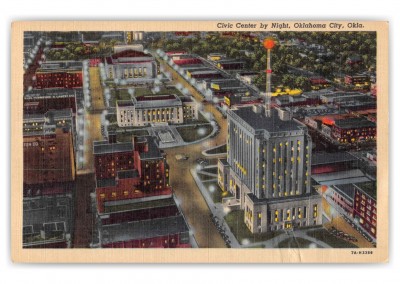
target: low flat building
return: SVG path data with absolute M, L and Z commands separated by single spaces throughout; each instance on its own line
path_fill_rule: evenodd
M 245 61 L 233 59 L 223 59 L 218 61 L 217 60 L 216 67 L 222 70 L 241 70 L 245 68 Z
M 219 90 L 226 87 L 239 87 L 241 86 L 241 82 L 239 80 L 231 78 L 226 78 L 222 79 L 207 79 L 203 81 L 203 85 L 204 89 L 210 88 L 214 90 Z
M 320 92 L 320 98 L 322 103 L 327 104 L 333 104 L 340 101 L 353 100 L 354 98 L 365 97 L 368 95 L 362 93 L 356 92 L 336 92 L 328 91 L 326 92 Z
M 102 226 L 99 231 L 101 246 L 103 248 L 191 248 L 189 230 L 184 217 L 181 215 L 158 219 L 151 219 L 133 222 L 128 222 L 117 225 Z
M 259 76 L 259 72 L 249 71 L 241 71 L 236 74 L 236 78 L 248 84 L 252 84 L 255 78 L 257 78 Z
M 347 215 L 352 217 L 354 212 L 354 205 L 355 189 L 354 184 L 342 184 L 340 185 L 332 185 L 330 188 L 332 191 L 330 195 L 329 195 L 332 200 L 335 204 L 337 209 L 337 207 L 339 207 L 342 213 L 344 211 Z
M 51 89 L 35 89 L 28 91 L 24 93 L 24 105 L 23 103 L 24 114 L 42 114 L 50 110 L 72 109 L 72 113 L 76 113 L 77 105 L 77 101 L 79 98 L 83 98 L 83 93 L 81 88 L 70 89 L 58 88 L 53 88 Z
M 182 58 L 184 57 L 180 55 L 179 58 L 181 59 L 172 59 L 174 64 L 179 65 L 177 66 L 186 65 L 193 65 L 202 64 L 202 60 L 198 58 L 194 57 L 189 57 L 189 56 Z M 175 57 L 177 56 L 173 56 L 173 58 Z
M 362 74 L 357 74 L 359 75 L 345 75 L 344 79 L 344 83 L 348 85 L 352 85 L 356 87 L 363 88 L 369 88 L 371 82 L 370 81 L 370 76 Z
M 330 152 L 321 151 L 317 152 L 314 152 L 312 157 L 311 164 L 311 175 L 318 174 L 332 173 L 334 172 L 345 171 L 357 168 L 357 164 L 358 158 L 347 152 Z
M 65 194 L 47 195 L 25 198 L 23 202 L 23 248 L 69 248 L 72 244 L 71 232 L 73 231 L 73 222 L 74 218 L 73 211 L 73 201 L 71 192 Z
M 223 74 L 219 71 L 214 69 L 208 68 L 210 69 L 202 70 L 191 70 L 187 71 L 187 75 L 191 78 L 198 79 L 202 79 L 211 78 L 215 79 L 220 78 L 224 78 Z
M 226 54 L 222 53 L 211 53 L 207 55 L 207 59 L 213 61 L 218 61 L 226 58 Z

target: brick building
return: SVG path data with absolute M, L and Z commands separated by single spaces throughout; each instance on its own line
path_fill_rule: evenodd
M 135 137 L 132 142 L 122 143 L 109 143 L 108 141 L 94 142 L 97 213 L 98 218 L 99 246 L 106 248 L 170 248 L 191 247 L 189 228 L 183 216 L 174 199 L 172 189 L 169 183 L 169 169 L 165 155 L 158 147 L 151 135 L 143 137 Z
M 104 212 L 112 200 L 114 206 L 119 203 L 116 201 L 126 202 L 126 200 L 149 198 L 168 197 L 172 196 L 172 190 L 169 184 L 169 169 L 165 159 L 165 155 L 157 146 L 151 136 L 135 138 L 135 141 L 124 143 L 110 143 L 106 141 L 94 142 L 95 169 L 96 181 L 96 194 L 98 209 L 100 213 Z
M 81 88 L 83 83 L 82 80 L 82 62 L 76 61 L 48 61 L 40 66 L 35 72 L 36 80 L 34 83 L 34 88 L 40 89 L 53 88 L 65 88 L 69 89 L 76 88 Z
M 44 126 L 44 129 L 40 131 L 34 131 L 24 134 L 23 142 L 24 172 L 24 184 L 39 184 L 59 182 L 69 182 L 75 180 L 75 161 L 73 145 L 73 138 L 70 129 Z

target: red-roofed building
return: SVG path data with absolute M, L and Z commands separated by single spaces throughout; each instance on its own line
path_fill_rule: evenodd
M 196 58 L 185 58 L 181 59 L 177 59 L 172 61 L 177 65 L 189 65 L 198 64 L 202 64 L 202 61 L 200 59 Z
M 313 90 L 317 90 L 330 87 L 330 83 L 324 78 L 322 77 L 313 77 L 309 79 L 311 86 L 311 87 Z

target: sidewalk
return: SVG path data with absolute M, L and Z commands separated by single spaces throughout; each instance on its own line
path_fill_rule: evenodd
M 220 223 L 224 230 L 225 228 L 225 233 L 228 237 L 228 238 L 231 242 L 231 244 L 230 244 L 232 248 L 240 248 L 241 246 L 231 231 L 229 227 L 226 223 L 224 217 L 226 214 L 224 210 L 224 206 L 220 203 L 214 204 L 214 203 L 203 184 L 199 178 L 196 172 L 196 170 L 192 169 L 191 168 L 190 172 L 206 202 L 212 214 L 217 217 L 219 225 Z

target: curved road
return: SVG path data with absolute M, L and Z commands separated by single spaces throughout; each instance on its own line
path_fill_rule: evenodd
M 225 243 L 211 220 L 210 211 L 189 170 L 197 165 L 195 161 L 197 158 L 204 157 L 201 152 L 206 149 L 218 145 L 225 144 L 227 135 L 227 123 L 218 110 L 210 104 L 204 104 L 204 111 L 212 113 L 220 128 L 220 133 L 215 137 L 199 143 L 175 148 L 164 149 L 167 154 L 170 167 L 170 183 L 179 202 L 183 212 L 190 226 L 194 233 L 197 242 L 200 248 L 226 248 Z M 202 102 L 203 98 L 198 92 L 171 68 L 161 61 L 161 65 L 165 68 L 166 71 L 171 73 L 173 81 L 181 83 L 185 87 L 186 87 L 198 102 Z M 178 161 L 174 158 L 176 154 L 184 154 L 190 158 L 185 161 Z M 210 163 L 217 163 L 216 158 Z

